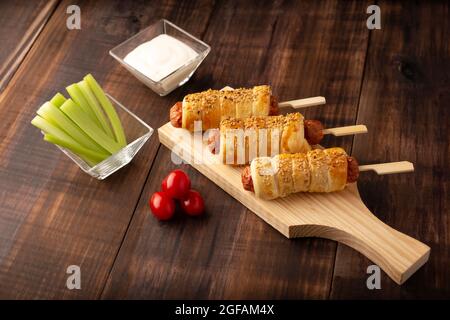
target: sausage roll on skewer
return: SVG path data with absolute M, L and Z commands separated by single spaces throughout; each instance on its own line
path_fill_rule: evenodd
M 236 165 L 243 164 L 248 164 L 254 157 L 269 156 L 273 156 L 280 153 L 293 153 L 306 152 L 311 149 L 310 145 L 318 144 L 323 137 L 323 127 L 319 121 L 311 120 L 304 120 L 303 116 L 299 113 L 292 113 L 287 115 L 258 117 L 251 117 L 242 119 L 232 118 L 222 120 L 220 126 L 220 130 L 216 129 L 211 130 L 208 139 L 208 146 L 211 152 L 216 154 L 220 152 L 220 158 L 223 163 Z
M 315 149 L 306 153 L 286 154 L 281 154 L 272 158 L 268 157 L 264 157 L 256 158 L 252 161 L 250 166 L 246 167 L 242 173 L 242 181 L 244 189 L 255 192 L 256 197 L 268 200 L 286 196 L 292 193 L 303 192 L 330 192 L 339 191 L 345 188 L 346 184 L 357 180 L 359 173 L 358 164 L 355 158 L 347 156 L 346 152 L 340 148 L 331 148 L 327 149 Z
M 243 118 L 253 116 L 267 116 L 273 114 L 278 114 L 278 106 L 276 100 L 272 95 L 270 86 L 266 85 L 262 85 L 247 89 L 245 88 L 231 90 L 208 90 L 203 92 L 190 94 L 185 96 L 182 102 L 178 102 L 170 109 L 170 121 L 174 127 L 180 127 L 194 132 L 194 121 L 202 121 L 202 130 L 205 131 L 212 128 L 218 128 L 221 120 L 232 117 L 235 118 Z

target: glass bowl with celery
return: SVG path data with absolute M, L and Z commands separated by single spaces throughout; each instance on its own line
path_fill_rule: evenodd
M 45 140 L 55 145 L 79 166 L 83 171 L 100 180 L 104 179 L 130 162 L 140 149 L 153 133 L 153 129 L 109 95 L 105 93 L 101 87 L 91 74 L 87 74 L 80 82 L 65 87 L 70 97 L 66 98 L 62 93 L 57 93 L 51 100 L 46 102 L 38 109 L 37 114 L 31 123 L 42 131 Z

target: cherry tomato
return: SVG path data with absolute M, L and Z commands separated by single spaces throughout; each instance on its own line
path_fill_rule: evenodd
M 162 185 L 162 190 L 166 192 L 170 197 L 181 200 L 186 198 L 190 189 L 191 185 L 190 180 L 188 176 L 184 171 L 178 169 L 169 173 L 169 175 L 163 180 Z
M 204 211 L 204 201 L 200 193 L 194 190 L 189 190 L 187 198 L 181 202 L 181 206 L 185 213 L 192 216 L 196 216 L 201 215 Z
M 151 197 L 149 203 L 152 212 L 154 216 L 160 220 L 169 220 L 174 215 L 175 209 L 175 202 L 167 193 L 163 192 L 155 192 Z
M 165 178 L 164 179 L 161 184 L 161 190 L 165 192 L 167 191 L 167 177 Z

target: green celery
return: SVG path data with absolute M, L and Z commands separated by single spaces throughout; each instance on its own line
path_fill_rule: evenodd
M 58 108 L 66 101 L 66 99 L 61 93 L 57 93 L 50 101 L 52 104 Z
M 69 135 L 82 146 L 84 147 L 103 154 L 108 155 L 108 152 L 99 145 L 87 135 L 70 119 L 58 108 L 51 103 L 47 102 L 38 109 L 37 114 L 51 123 L 56 126 L 60 128 L 64 131 Z
M 101 146 L 112 154 L 120 150 L 122 146 L 118 144 L 115 140 L 104 133 L 89 116 L 84 113 L 71 99 L 69 99 L 59 108 L 73 121 L 91 138 L 95 141 Z
M 34 126 L 40 129 L 46 133 L 44 134 L 50 134 L 53 136 L 58 138 L 58 140 L 63 142 L 65 146 L 71 149 L 76 148 L 84 148 L 74 140 L 63 131 L 59 128 L 55 126 L 40 116 L 36 116 L 31 122 Z M 86 157 L 82 155 L 80 155 L 85 161 L 89 163 L 89 165 L 93 165 L 93 160 Z
M 89 74 L 84 77 L 84 79 L 88 84 L 94 94 L 99 101 L 108 117 L 115 135 L 115 139 L 119 144 L 119 145 L 123 147 L 127 145 L 125 134 L 120 120 L 115 109 L 105 94 L 100 86 L 91 74 Z
M 105 132 L 107 134 L 112 138 L 114 138 L 114 135 L 111 129 L 99 103 L 95 97 L 89 86 L 85 80 L 78 82 L 78 86 L 81 92 L 85 99 L 88 103 L 90 107 L 94 112 L 101 125 L 101 126 Z
M 64 141 L 50 134 L 44 134 L 44 140 L 51 143 L 58 145 L 64 148 L 68 149 L 82 158 L 91 166 L 92 166 L 102 161 L 108 157 L 108 155 L 99 153 L 85 148 L 81 146 L 77 146 L 72 144 L 68 144 Z
M 103 130 L 101 126 L 100 122 L 97 118 L 94 112 L 90 107 L 88 103 L 82 94 L 81 90 L 80 89 L 76 83 L 75 83 L 65 88 L 67 91 L 72 99 L 94 122 L 97 126 Z
M 64 141 L 69 144 L 78 145 L 76 146 L 81 146 L 81 145 L 61 129 L 40 116 L 35 116 L 31 122 L 34 126 L 40 129 L 46 133 L 48 133 Z

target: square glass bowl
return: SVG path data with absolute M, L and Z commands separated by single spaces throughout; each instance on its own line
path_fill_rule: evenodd
M 142 82 L 155 92 L 161 96 L 165 96 L 173 90 L 187 82 L 210 51 L 210 46 L 165 19 L 161 19 L 155 23 L 138 33 L 129 39 L 110 50 L 109 54 L 113 57 Z M 197 54 L 195 57 L 187 61 L 180 67 L 159 81 L 154 81 L 137 70 L 124 61 L 127 54 L 140 45 L 162 34 L 166 34 L 181 41 L 193 49 Z
M 128 144 L 128 145 L 106 159 L 92 167 L 71 151 L 57 145 L 55 145 L 85 172 L 91 176 L 100 180 L 102 180 L 126 165 L 130 162 L 152 134 L 154 130 L 143 121 L 108 94 L 107 95 L 114 107 L 122 124 Z

